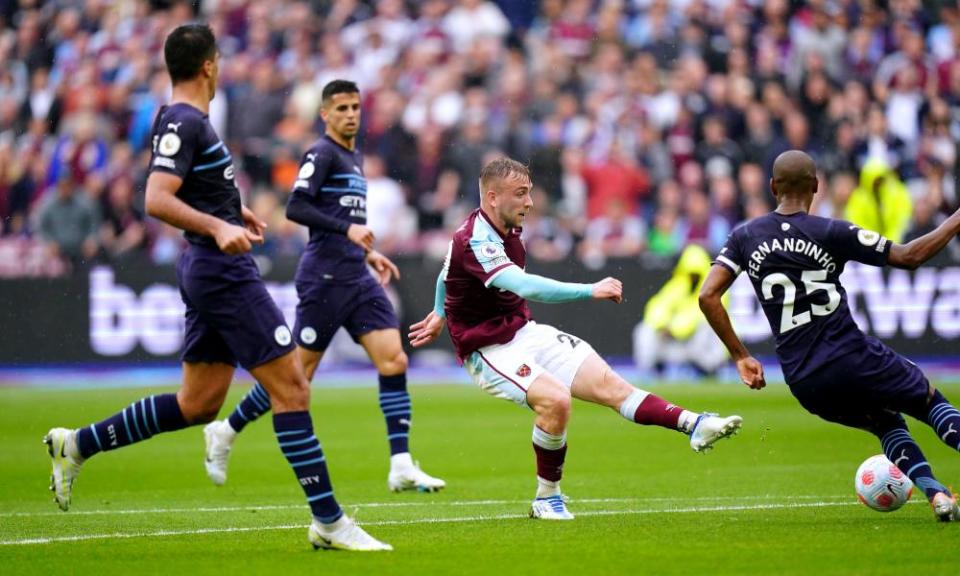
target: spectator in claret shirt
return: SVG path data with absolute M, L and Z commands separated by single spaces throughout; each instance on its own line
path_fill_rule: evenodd
M 625 213 L 633 214 L 637 213 L 640 200 L 649 193 L 649 179 L 646 171 L 635 162 L 615 141 L 605 159 L 583 166 L 581 173 L 587 187 L 587 217 L 593 219 L 605 215 L 607 205 L 614 200 L 622 202 Z

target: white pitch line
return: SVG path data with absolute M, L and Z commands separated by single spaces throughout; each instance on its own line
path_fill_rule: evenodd
M 206 528 L 187 530 L 162 530 L 146 532 L 91 534 L 56 537 L 46 537 L 6 540 L 0 540 L 0 546 L 33 545 L 105 539 L 123 539 L 172 536 L 181 536 L 224 533 L 234 533 L 273 530 L 304 529 L 306 525 L 292 524 L 270 526 L 213 528 Z M 737 505 L 702 507 L 689 507 L 666 509 L 638 509 L 582 511 L 575 514 L 580 517 L 601 516 L 719 512 L 808 508 L 816 508 L 859 505 L 856 501 L 836 502 L 821 501 L 802 503 Z M 476 522 L 526 518 L 524 514 L 501 514 L 457 517 L 426 518 L 405 520 L 390 520 L 363 522 L 362 526 L 382 526 L 451 523 Z
M 180 508 L 163 508 L 102 510 L 85 510 L 37 512 L 0 512 L 0 517 L 34 517 L 57 516 L 65 519 L 74 516 L 103 515 L 117 515 L 203 513 L 246 512 L 282 510 L 298 510 L 305 509 L 305 504 L 291 504 L 289 505 L 268 505 Z M 754 496 L 674 497 L 597 498 L 571 498 L 570 503 L 612 503 L 635 502 L 680 502 L 750 500 L 783 498 L 779 495 L 756 495 Z M 485 500 L 404 502 L 373 502 L 342 505 L 347 508 L 392 508 L 433 506 L 478 506 L 524 504 L 530 500 L 492 500 Z M 835 499 L 848 498 L 846 496 L 797 495 L 789 497 L 792 500 Z

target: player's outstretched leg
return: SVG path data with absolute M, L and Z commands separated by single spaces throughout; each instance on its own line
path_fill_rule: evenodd
M 677 430 L 690 436 L 690 446 L 696 452 L 708 452 L 718 440 L 734 435 L 738 432 L 742 424 L 742 418 L 738 416 L 721 417 L 712 413 L 695 413 L 682 408 L 646 391 L 634 388 L 618 408 L 619 413 L 627 420 L 643 425 L 654 425 Z
M 68 510 L 71 502 L 73 484 L 84 462 L 96 453 L 116 449 L 151 438 L 154 434 L 182 429 L 188 425 L 178 403 L 176 394 L 161 394 L 140 399 L 107 419 L 77 430 L 62 428 L 52 428 L 43 439 L 52 461 L 51 489 L 54 493 L 55 501 L 62 510 Z
M 742 426 L 742 418 L 736 415 L 723 417 L 710 413 L 698 413 L 686 410 L 655 395 L 630 385 L 595 353 L 591 353 L 583 362 L 575 377 L 572 387 L 574 397 L 609 407 L 618 411 L 623 418 L 640 425 L 654 425 L 677 430 L 690 436 L 690 447 L 697 452 L 706 452 L 719 440 L 736 434 Z
M 935 431 L 938 437 L 946 444 L 955 450 L 960 451 L 960 413 L 942 394 L 939 390 L 935 390 L 928 407 L 926 421 Z
M 956 450 L 960 450 L 960 413 L 942 394 L 939 390 L 934 390 L 926 415 L 926 421 L 935 431 L 938 437 L 946 444 Z M 935 513 L 940 520 L 960 521 L 960 508 L 955 494 L 939 493 L 931 502 Z
M 903 418 L 898 415 L 880 424 L 874 432 L 880 439 L 883 451 L 887 458 L 903 471 L 924 494 L 934 511 L 935 516 L 942 521 L 953 521 L 960 520 L 960 508 L 958 508 L 955 495 L 935 478 L 931 468 L 920 448 L 910 434 Z
M 227 419 L 213 422 L 204 427 L 205 445 L 205 468 L 208 476 L 215 485 L 222 485 L 226 482 L 229 457 L 232 446 L 238 433 L 242 431 L 247 424 L 254 421 L 270 410 L 270 400 L 269 395 L 260 383 L 255 383 L 238 404 Z

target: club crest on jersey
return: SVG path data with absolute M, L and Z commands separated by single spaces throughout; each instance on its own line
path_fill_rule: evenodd
M 277 343 L 282 346 L 286 346 L 290 344 L 292 337 L 289 329 L 286 325 L 281 325 L 276 328 L 274 334 L 274 338 Z
M 161 155 L 168 156 L 173 156 L 180 150 L 181 144 L 181 138 L 175 133 L 171 132 L 163 135 L 158 144 L 158 151 Z
M 311 327 L 304 327 L 300 333 L 300 340 L 305 344 L 309 345 L 314 343 L 317 338 L 317 334 L 315 329 Z
M 532 371 L 530 367 L 526 364 L 522 364 L 516 371 L 517 376 L 524 378 L 530 375 Z
M 312 162 L 307 162 L 302 165 L 298 173 L 298 178 L 305 180 L 310 178 L 315 172 L 315 166 Z

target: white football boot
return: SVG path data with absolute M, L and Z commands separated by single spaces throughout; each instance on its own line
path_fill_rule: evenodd
M 227 468 L 231 448 L 237 434 L 226 420 L 212 422 L 204 427 L 205 447 L 205 467 L 207 475 L 214 484 L 219 486 L 225 484 L 227 477 Z
M 740 430 L 742 423 L 742 418 L 736 415 L 723 417 L 710 413 L 704 413 L 699 415 L 690 434 L 690 446 L 696 452 L 705 452 L 711 449 L 713 444 L 720 439 L 734 435 Z
M 529 513 L 529 518 L 548 520 L 573 520 L 574 516 L 569 511 L 566 506 L 566 500 L 562 495 L 558 494 L 557 495 L 535 499 L 532 503 Z
M 315 549 L 332 549 L 352 551 L 392 551 L 393 547 L 389 544 L 380 541 L 371 536 L 348 516 L 344 515 L 333 524 L 324 524 L 314 519 L 308 531 L 308 539 Z
M 416 490 L 420 492 L 437 492 L 445 487 L 445 481 L 431 476 L 421 470 L 418 463 L 409 462 L 403 463 L 395 455 L 391 460 L 391 469 L 388 475 L 388 488 L 393 492 L 399 492 L 409 490 Z
M 938 492 L 930 502 L 935 515 L 938 520 L 943 522 L 960 521 L 960 504 L 958 504 L 956 496 L 949 496 L 943 492 Z
M 80 456 L 77 444 L 77 431 L 64 428 L 52 428 L 43 439 L 52 462 L 52 469 L 50 490 L 54 492 L 55 500 L 61 510 L 68 511 L 71 502 L 73 484 L 81 469 L 84 459 Z

